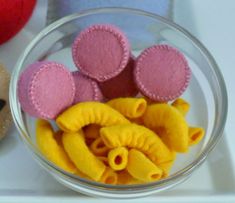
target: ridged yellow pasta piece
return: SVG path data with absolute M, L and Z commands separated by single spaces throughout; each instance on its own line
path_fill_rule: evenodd
M 177 152 L 187 152 L 188 150 L 189 137 L 188 136 L 188 126 L 186 121 L 182 114 L 175 108 L 170 105 L 166 104 L 155 104 L 147 107 L 147 109 L 144 115 L 143 116 L 144 125 L 149 128 L 156 132 L 161 138 L 166 145 L 171 149 Z
M 107 104 L 118 111 L 125 116 L 129 118 L 137 118 L 143 115 L 145 111 L 147 106 L 147 102 L 142 98 L 115 98 L 117 99 L 113 99 L 107 102 Z
M 41 153 L 49 160 L 66 171 L 73 173 L 77 170 L 75 166 L 69 158 L 61 145 L 57 143 L 56 139 L 54 137 L 54 133 L 52 127 L 49 122 L 45 120 L 39 119 L 36 124 L 36 142 Z
M 190 108 L 190 104 L 188 102 L 181 98 L 179 98 L 175 100 L 172 104 L 172 106 L 173 106 L 179 110 L 182 114 L 183 115 L 185 116 L 188 112 Z
M 174 159 L 173 161 L 170 161 L 158 164 L 158 167 L 162 170 L 163 174 L 162 172 L 162 178 L 165 178 L 169 176 L 169 173 L 174 163 Z
M 128 172 L 129 171 L 123 170 L 118 172 L 117 173 L 118 177 L 118 181 L 117 184 L 127 185 L 128 184 L 143 184 L 144 182 L 137 179 L 131 176 Z
M 116 172 L 110 168 L 108 167 L 107 166 L 100 180 L 99 181 L 106 184 L 115 184 L 113 185 L 117 184 L 118 177 Z
M 94 142 L 90 145 L 90 149 L 93 153 L 94 154 L 98 156 L 105 156 L 109 150 L 109 148 L 104 144 L 102 139 L 100 138 L 102 137 L 98 137 L 98 138 L 94 140 Z
M 61 129 L 65 132 L 75 132 L 79 130 L 83 127 L 89 124 L 97 124 L 103 126 L 107 126 L 119 124 L 125 124 L 130 123 L 123 115 L 106 104 L 105 104 L 98 102 L 81 102 L 71 107 L 65 111 L 60 115 L 57 117 L 56 122 L 60 129 Z
M 141 152 L 135 149 L 131 149 L 129 152 L 128 157 L 127 171 L 135 178 L 142 181 L 147 182 L 155 181 L 159 180 L 162 176 L 162 170 L 158 167 L 151 161 Z
M 85 142 L 82 131 L 79 131 L 75 133 L 64 133 L 62 141 L 64 146 L 65 150 L 78 169 L 83 173 L 88 176 L 92 179 L 98 181 L 101 177 L 104 172 L 106 167 L 105 166 L 99 159 L 95 157 L 86 145 Z
M 172 160 L 172 155 L 170 151 L 157 135 L 154 132 L 143 126 L 138 125 L 134 124 L 126 124 L 122 125 L 118 125 L 106 127 L 101 128 L 100 133 L 100 135 L 106 146 L 110 148 L 123 147 L 135 148 L 143 152 L 144 153 L 156 164 L 167 161 Z
M 101 127 L 101 126 L 95 124 L 91 124 L 89 125 L 84 127 L 83 131 L 86 138 L 90 138 L 95 139 L 99 137 L 99 131 Z
M 203 128 L 199 127 L 189 127 L 189 145 L 193 145 L 197 144 L 201 141 L 204 136 L 205 133 Z
M 109 151 L 108 156 L 108 162 L 110 167 L 114 170 L 122 170 L 126 168 L 128 160 L 128 150 L 124 147 L 119 147 L 115 148 Z

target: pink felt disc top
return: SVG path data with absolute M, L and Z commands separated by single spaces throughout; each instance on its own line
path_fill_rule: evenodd
M 128 62 L 130 55 L 130 46 L 128 42 L 127 37 L 116 27 L 112 25 L 104 24 L 97 24 L 87 28 L 78 35 L 73 44 L 72 49 L 72 54 L 74 62 L 77 67 L 83 74 L 88 76 L 100 82 L 105 81 L 119 74 L 126 66 Z
M 71 74 L 67 68 L 63 65 L 56 62 L 43 61 L 34 63 L 28 66 L 21 75 L 18 84 L 18 94 L 20 103 L 23 110 L 32 116 L 47 119 L 55 119 L 59 114 L 73 103 L 75 92 L 75 86 L 73 78 Z
M 191 73 L 191 71 L 185 58 L 183 54 L 176 49 L 170 46 L 166 45 L 156 45 L 146 49 L 141 53 L 136 62 L 136 66 L 134 71 L 135 79 L 137 85 L 141 93 L 153 100 L 158 101 L 169 101 L 174 99 L 180 96 L 186 89 L 189 84 Z

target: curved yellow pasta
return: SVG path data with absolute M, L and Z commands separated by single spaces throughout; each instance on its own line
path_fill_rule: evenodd
M 184 116 L 187 114 L 190 108 L 190 104 L 188 102 L 181 98 L 179 98 L 175 100 L 172 104 L 172 106 L 173 106 L 179 110 L 182 114 Z
M 124 147 L 119 147 L 115 148 L 109 151 L 108 156 L 108 162 L 110 167 L 114 170 L 122 170 L 126 168 L 128 160 L 128 150 Z
M 69 158 L 61 145 L 57 143 L 56 139 L 54 137 L 54 133 L 52 127 L 48 121 L 39 119 L 36 124 L 36 142 L 41 153 L 49 160 L 66 171 L 73 173 L 77 170 L 75 166 Z M 59 136 L 61 135 L 56 135 Z
M 201 141 L 204 136 L 205 133 L 203 128 L 199 127 L 189 127 L 189 145 L 193 145 L 197 144 Z
M 101 161 L 107 166 L 109 165 L 108 160 L 109 159 L 105 156 L 97 156 L 97 158 Z
M 158 164 L 158 167 L 162 170 L 163 174 L 162 172 L 162 177 L 160 178 L 165 178 L 169 176 L 169 173 L 174 163 L 174 159 L 173 161 L 170 161 Z
M 108 184 L 117 184 L 118 177 L 116 172 L 111 169 L 112 168 L 106 167 L 106 169 L 103 174 L 100 180 L 100 182 Z
M 145 111 L 147 106 L 147 102 L 142 98 L 115 98 L 117 99 L 113 99 L 107 102 L 107 104 L 118 111 L 125 116 L 129 118 L 137 118 L 143 115 Z
M 79 130 L 83 127 L 87 125 L 92 123 L 101 125 L 102 126 L 107 126 L 119 124 L 125 124 L 130 123 L 123 115 L 106 104 L 105 104 L 98 102 L 81 102 L 71 107 L 58 116 L 56 120 L 57 125 L 64 131 L 67 132 L 75 132 Z
M 145 125 L 147 127 L 151 129 L 157 133 L 161 138 L 166 145 L 171 149 L 177 152 L 187 152 L 188 150 L 189 137 L 188 136 L 188 126 L 186 121 L 182 114 L 175 108 L 170 105 L 166 104 L 156 104 L 148 106 L 146 111 L 142 118 Z
M 118 178 L 117 184 L 121 184 L 125 185 L 130 184 L 143 184 L 144 182 L 137 179 L 136 179 L 129 174 L 128 171 L 124 170 L 117 172 Z
M 102 137 L 98 137 L 98 138 L 94 140 L 90 146 L 90 150 L 96 155 L 98 156 L 102 156 L 106 155 L 109 150 L 109 148 L 104 144 L 102 139 L 100 138 Z
M 85 143 L 85 142 L 82 131 L 79 131 L 75 133 L 64 133 L 63 137 L 62 139 L 65 150 L 78 169 L 83 173 L 88 176 L 92 179 L 98 181 L 101 177 L 105 170 L 105 165 L 97 158 L 92 153 L 88 148 Z
M 84 134 L 86 138 L 90 138 L 95 139 L 99 137 L 99 131 L 101 127 L 101 126 L 95 124 L 91 124 L 89 125 L 84 127 L 83 130 Z
M 143 152 L 144 153 L 156 164 L 167 161 L 172 160 L 172 155 L 170 151 L 157 135 L 152 131 L 142 126 L 134 124 L 126 124 L 122 125 L 118 125 L 106 127 L 101 128 L 100 133 L 100 135 L 102 139 L 106 146 L 110 148 L 123 147 L 135 148 Z
M 162 176 L 162 170 L 158 167 L 152 162 L 141 152 L 135 149 L 131 149 L 129 152 L 128 157 L 127 171 L 135 178 L 142 181 L 147 182 L 159 180 Z

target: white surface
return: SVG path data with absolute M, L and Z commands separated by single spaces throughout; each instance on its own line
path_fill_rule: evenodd
M 235 202 L 234 192 L 235 188 L 234 170 L 235 166 L 235 157 L 233 157 L 235 150 L 233 146 L 235 139 L 233 135 L 233 128 L 235 121 L 233 116 L 235 112 L 233 104 L 235 103 L 235 96 L 233 88 L 235 71 L 233 67 L 235 63 L 235 57 L 231 54 L 235 54 L 235 28 L 233 20 L 235 17 L 235 1 L 231 0 L 224 1 L 218 0 L 208 0 L 202 1 L 190 0 L 181 0 L 176 3 L 176 13 L 181 15 L 176 15 L 176 21 L 185 27 L 200 39 L 210 51 L 215 58 L 222 71 L 227 85 L 229 96 L 229 111 L 228 120 L 224 137 L 203 166 L 197 171 L 186 181 L 175 189 L 143 199 L 133 200 L 126 200 L 129 202 L 223 202 Z M 20 140 L 14 127 L 8 136 L 0 144 L 0 202 L 80 202 L 111 202 L 111 200 L 96 199 L 81 195 L 66 188 L 58 183 L 34 161 Z M 9 57 L 7 61 L 5 56 L 9 53 L 9 49 L 3 50 L 1 46 L 0 51 L 0 59 L 3 59 L 5 64 L 10 64 L 15 62 Z M 30 38 L 25 37 L 16 39 L 24 39 L 22 43 L 23 46 L 29 42 L 24 41 Z M 16 56 L 20 52 L 15 50 Z M 118 202 L 113 199 L 112 202 Z M 22 47 L 19 42 L 18 46 Z M 12 43 L 11 41 L 7 46 Z

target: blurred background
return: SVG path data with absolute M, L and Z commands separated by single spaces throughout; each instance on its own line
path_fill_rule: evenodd
M 45 0 L 36 0 L 29 17 L 18 31 L 6 41 L 0 44 L 0 62 L 11 72 L 18 58 L 27 45 L 37 33 L 47 25 L 64 16 L 72 13 L 98 7 L 128 7 L 140 9 L 160 15 L 180 25 L 201 41 L 214 57 L 220 68 L 226 83 L 229 99 L 229 108 L 227 121 L 224 136 L 215 150 L 208 160 L 193 176 L 189 183 L 187 181 L 172 192 L 165 192 L 159 196 L 183 197 L 182 196 L 198 198 L 198 201 L 212 196 L 216 196 L 226 202 L 235 202 L 235 183 L 232 175 L 235 171 L 235 150 L 234 145 L 235 141 L 234 132 L 235 120 L 234 116 L 235 112 L 235 84 L 234 80 L 235 70 L 235 25 L 234 21 L 235 17 L 235 0 L 229 0 L 224 1 L 220 0 L 139 0 Z M 31 196 L 42 194 L 46 196 L 72 196 L 76 194 L 57 184 L 57 183 L 41 169 L 29 155 L 17 136 L 16 130 L 13 126 L 8 135 L 0 144 L 0 201 L 6 199 L 14 201 L 14 196 L 26 195 Z M 10 2 L 6 0 L 0 0 L 0 39 L 4 28 L 7 16 L 2 14 L 5 10 L 3 3 Z M 9 175 L 9 169 L 5 167 L 11 161 L 11 172 Z M 25 154 L 19 160 L 15 160 L 18 154 Z M 31 180 L 26 179 L 26 174 L 32 176 Z

